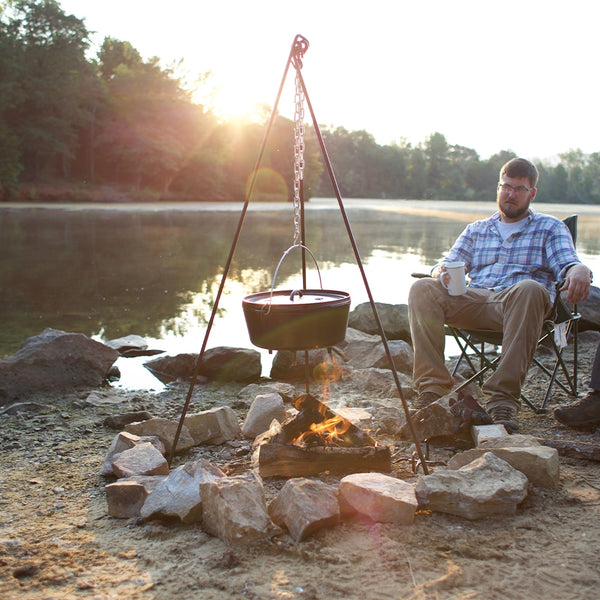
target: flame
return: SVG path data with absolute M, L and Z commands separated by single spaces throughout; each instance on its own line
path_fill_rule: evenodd
M 341 380 L 342 368 L 338 363 L 335 356 L 331 355 L 331 361 L 324 361 L 316 365 L 313 370 L 313 378 L 317 381 L 321 381 L 320 392 L 323 404 L 327 404 L 331 397 L 331 383 Z
M 337 440 L 347 432 L 351 426 L 351 422 L 339 415 L 336 415 L 321 422 L 311 424 L 309 430 L 300 434 L 293 442 L 300 444 L 306 444 L 311 436 L 317 436 L 326 444 L 335 445 Z

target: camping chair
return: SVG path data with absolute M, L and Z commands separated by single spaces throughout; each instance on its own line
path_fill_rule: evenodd
M 520 398 L 536 413 L 544 412 L 552 390 L 555 384 L 568 394 L 577 395 L 578 349 L 578 323 L 581 316 L 575 304 L 572 310 L 562 297 L 559 291 L 564 282 L 558 282 L 556 286 L 556 297 L 553 309 L 553 318 L 544 322 L 542 332 L 537 346 L 549 347 L 555 362 L 550 369 L 534 356 L 533 363 L 550 378 L 541 406 L 537 406 L 522 393 Z M 461 351 L 452 371 L 453 377 L 465 361 L 473 374 L 456 389 L 462 389 L 476 380 L 482 386 L 484 374 L 490 369 L 495 370 L 501 357 L 496 351 L 497 347 L 502 345 L 502 332 L 483 330 L 467 330 L 445 325 L 445 335 L 453 337 Z M 557 337 L 572 341 L 573 361 L 571 370 L 563 359 L 564 345 L 557 343 Z M 567 225 L 575 244 L 577 235 L 577 214 L 562 220 Z M 419 273 L 412 276 L 423 277 Z M 493 351 L 488 352 L 491 344 Z

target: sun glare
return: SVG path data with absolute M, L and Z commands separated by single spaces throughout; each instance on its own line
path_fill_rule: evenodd
M 235 120 L 250 118 L 256 114 L 258 110 L 258 100 L 246 90 L 241 89 L 236 86 L 222 87 L 216 90 L 214 98 L 214 112 L 223 118 Z

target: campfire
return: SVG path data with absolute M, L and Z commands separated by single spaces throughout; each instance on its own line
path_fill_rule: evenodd
M 380 446 L 365 432 L 341 415 L 336 413 L 313 395 L 306 393 L 295 400 L 294 405 L 298 412 L 297 414 L 257 439 L 255 447 L 254 460 L 262 477 L 297 477 L 313 475 L 327 471 L 342 473 L 347 472 L 391 471 L 391 454 L 388 447 Z

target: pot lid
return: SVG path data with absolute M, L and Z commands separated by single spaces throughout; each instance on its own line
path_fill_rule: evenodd
M 349 294 L 340 291 L 315 289 L 317 290 L 289 290 L 269 292 L 264 292 L 250 295 L 246 299 L 246 301 L 258 304 L 287 305 L 303 305 L 324 303 L 342 300 L 342 299 L 349 298 Z

